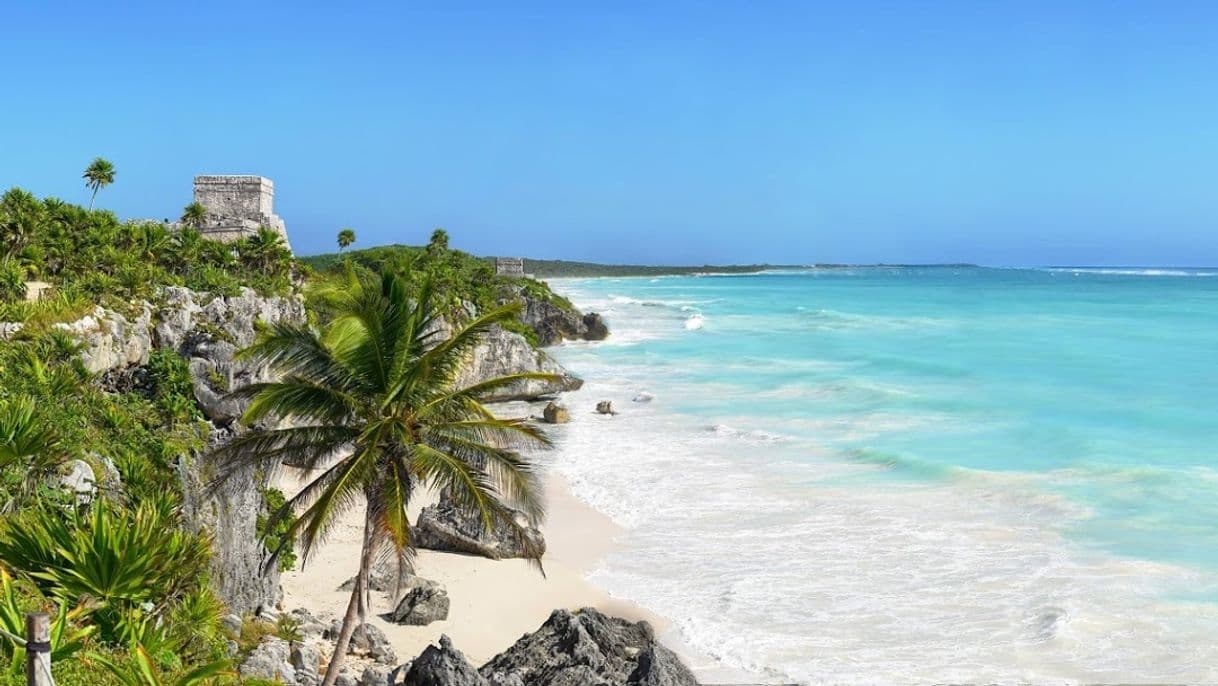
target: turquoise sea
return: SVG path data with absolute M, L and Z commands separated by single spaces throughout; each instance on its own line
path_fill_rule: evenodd
M 673 619 L 676 639 L 727 664 L 764 675 L 814 683 L 981 681 L 1218 682 L 1218 269 L 1023 269 L 874 267 L 724 276 L 558 280 L 550 282 L 582 308 L 605 314 L 614 335 L 603 343 L 564 343 L 554 355 L 588 383 L 569 399 L 575 421 L 560 428 L 561 447 L 549 458 L 581 497 L 624 527 L 620 545 L 593 575 L 595 583 Z M 610 399 L 621 414 L 599 417 L 590 407 Z

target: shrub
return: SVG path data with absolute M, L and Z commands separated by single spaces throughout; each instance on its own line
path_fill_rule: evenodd
M 206 583 L 210 544 L 204 537 L 183 531 L 167 498 L 157 500 L 149 498 L 132 508 L 120 507 L 98 499 L 85 514 L 44 506 L 35 507 L 5 521 L 0 531 L 0 560 L 37 586 L 44 595 L 72 605 L 90 601 L 90 621 L 97 626 L 99 639 L 112 644 L 156 643 L 172 651 L 183 647 L 181 638 L 163 630 L 160 625 L 202 584 Z
M 294 548 L 294 539 L 290 536 L 291 518 L 274 516 L 284 505 L 286 501 L 284 494 L 280 490 L 273 488 L 262 489 L 264 500 L 264 510 L 257 518 L 256 529 L 258 536 L 270 551 L 280 550 L 278 558 L 278 567 L 280 571 L 288 571 L 294 568 L 297 558 Z

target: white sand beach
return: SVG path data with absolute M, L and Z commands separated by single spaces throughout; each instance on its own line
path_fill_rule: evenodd
M 385 632 L 401 660 L 411 659 L 446 633 L 473 664 L 480 664 L 507 648 L 523 634 L 536 630 L 555 609 L 591 606 L 610 614 L 632 620 L 648 620 L 661 635 L 669 623 L 630 602 L 614 599 L 585 580 L 586 573 L 613 544 L 619 527 L 575 498 L 561 479 L 552 475 L 545 480 L 547 519 L 542 527 L 548 547 L 543 559 L 545 577 L 523 560 L 491 560 L 469 555 L 420 550 L 415 560 L 416 574 L 443 584 L 450 598 L 449 619 L 424 626 L 402 626 L 372 615 L 369 620 Z M 362 507 L 354 507 L 334 526 L 325 542 L 305 565 L 283 575 L 284 608 L 304 607 L 323 620 L 342 616 L 351 594 L 336 589 L 357 571 L 362 525 Z M 290 495 L 302 485 L 300 474 L 287 469 L 278 481 L 281 490 Z M 377 614 L 392 610 L 385 595 L 373 593 L 372 610 Z M 412 506 L 412 519 L 425 506 L 434 501 L 434 494 L 423 494 Z

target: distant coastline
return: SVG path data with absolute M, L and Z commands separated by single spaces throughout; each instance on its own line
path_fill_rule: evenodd
M 748 274 L 772 271 L 783 271 L 817 269 L 837 269 L 919 267 L 971 268 L 978 266 L 971 264 L 942 264 L 920 265 L 894 264 L 856 264 L 834 263 L 721 265 L 682 266 L 666 265 L 620 265 L 560 260 L 541 260 L 524 258 L 524 267 L 526 272 L 540 278 L 551 277 L 582 277 L 669 276 L 683 276 L 703 274 Z
M 889 264 L 883 263 L 861 264 L 839 263 L 775 264 L 768 263 L 724 265 L 665 265 L 609 264 L 568 260 L 537 259 L 525 257 L 523 263 L 524 273 L 540 278 L 566 277 L 571 278 L 649 276 L 683 276 L 705 274 L 751 274 L 769 271 L 782 271 L 816 269 L 903 268 L 911 267 L 934 268 L 974 268 L 976 264 Z M 341 253 L 327 253 L 299 256 L 301 261 L 318 270 L 328 269 L 340 262 L 344 255 L 366 263 L 380 263 L 398 254 L 417 254 L 422 248 L 397 244 L 390 244 Z M 496 256 L 488 256 L 481 259 L 493 261 Z

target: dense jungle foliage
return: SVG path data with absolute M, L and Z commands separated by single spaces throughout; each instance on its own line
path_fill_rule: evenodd
M 163 286 L 178 285 L 219 295 L 235 294 L 244 286 L 265 294 L 286 294 L 304 274 L 275 232 L 265 230 L 229 245 L 208 240 L 195 228 L 176 229 L 160 222 L 121 222 L 111 211 L 87 209 L 13 188 L 0 198 L 0 322 L 22 322 L 21 331 L 6 330 L 0 337 L 0 686 L 24 685 L 25 650 L 8 636 L 23 636 L 25 612 L 46 611 L 52 618 L 52 657 L 57 684 L 127 685 L 239 684 L 231 670 L 230 639 L 220 624 L 227 611 L 212 591 L 209 576 L 211 540 L 183 526 L 180 472 L 204 451 L 210 428 L 195 403 L 187 361 L 172 350 L 154 350 L 147 365 L 105 379 L 89 373 L 80 359 L 80 342 L 52 323 L 75 320 L 98 305 L 129 312 L 140 299 L 155 303 Z M 60 482 L 84 471 L 96 486 L 77 493 Z M 37 302 L 25 300 L 27 281 L 43 281 L 52 287 Z M 280 627 L 247 621 L 251 633 L 276 633 Z M 282 493 L 265 491 L 269 503 L 282 502 Z M 94 163 L 101 181 L 114 172 Z M 270 541 L 283 531 L 265 530 Z M 253 645 L 237 636 L 242 650 Z M 280 563 L 291 566 L 290 553 Z
M 117 308 L 128 307 L 134 300 L 151 300 L 160 286 L 177 285 L 224 295 L 235 294 L 243 285 L 265 294 L 288 292 L 298 267 L 279 235 L 267 228 L 231 244 L 208 240 L 194 227 L 176 231 L 162 222 L 123 222 L 107 210 L 91 210 L 52 198 L 40 199 L 16 187 L 0 196 L 0 312 L 0 321 L 24 321 L 37 316 L 55 318 L 85 311 L 99 303 Z M 36 306 L 24 302 L 26 281 L 43 281 L 53 285 L 48 298 Z
M 306 292 L 310 319 L 323 322 L 328 295 L 385 268 L 399 275 L 410 293 L 429 281 L 440 297 L 435 306 L 455 323 L 526 296 L 574 312 L 573 306 L 536 279 L 498 277 L 491 262 L 447 247 L 447 233 L 438 229 L 425 247 L 393 246 L 347 251 L 356 235 L 348 228 L 337 234 L 342 253 L 295 260 L 275 232 L 265 230 L 231 244 L 206 240 L 198 229 L 206 215 L 202 206 L 187 205 L 178 227 L 159 222 L 123 222 L 108 210 L 87 208 L 13 189 L 0 196 L 0 322 L 21 322 L 21 331 L 0 330 L 0 686 L 24 685 L 25 650 L 7 635 L 22 635 L 25 612 L 43 610 L 52 617 L 52 653 L 56 683 L 135 686 L 266 683 L 237 677 L 231 668 L 268 633 L 290 638 L 294 627 L 246 618 L 238 636 L 228 635 L 222 625 L 226 611 L 208 580 L 211 540 L 184 527 L 181 469 L 189 469 L 205 450 L 211 426 L 197 408 L 187 361 L 172 350 L 155 350 L 145 366 L 98 377 L 81 363 L 79 342 L 54 323 L 76 320 L 99 305 L 130 314 L 139 300 L 155 304 L 164 286 L 175 285 L 225 296 L 247 286 L 265 295 Z M 287 522 L 267 516 L 285 501 L 281 492 L 265 489 L 266 508 L 258 532 L 274 548 L 288 536 Z M 113 167 L 98 159 L 84 177 L 94 196 L 115 179 Z M 96 479 L 95 493 L 75 493 L 60 482 L 83 465 Z M 26 301 L 26 282 L 50 284 L 40 299 Z M 502 324 L 536 342 L 534 331 L 512 319 Z M 289 544 L 279 559 L 281 570 L 292 567 L 295 557 Z
M 427 246 L 390 245 L 330 254 L 303 257 L 299 260 L 312 269 L 314 283 L 343 283 L 351 279 L 351 269 L 360 277 L 385 269 L 403 275 L 412 290 L 429 280 L 446 300 L 438 305 L 448 316 L 460 319 L 466 316 L 466 303 L 477 311 L 484 312 L 522 297 L 549 302 L 564 310 L 574 312 L 575 308 L 568 300 L 553 292 L 546 284 L 531 278 L 514 278 L 496 275 L 492 261 L 447 248 L 447 235 L 437 228 Z M 504 327 L 522 335 L 532 343 L 537 344 L 535 331 L 519 322 L 507 322 Z

